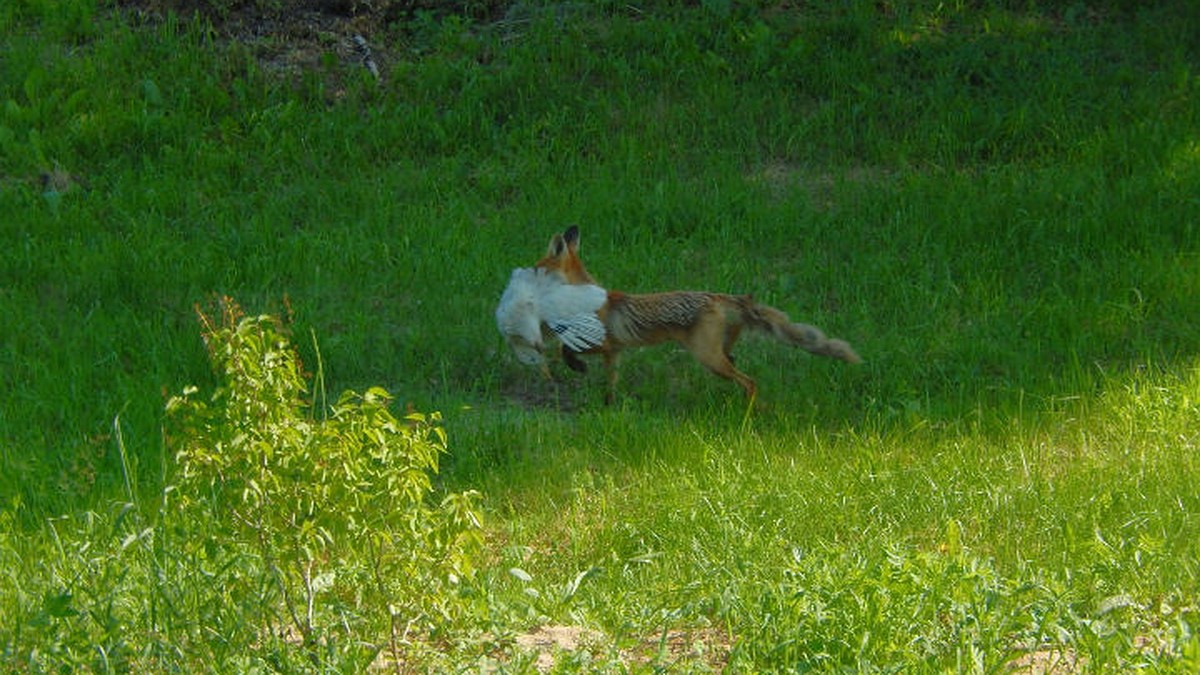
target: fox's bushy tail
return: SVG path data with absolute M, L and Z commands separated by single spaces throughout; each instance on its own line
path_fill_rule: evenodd
M 863 361 L 848 343 L 840 339 L 830 339 L 819 329 L 811 325 L 794 322 L 783 312 L 770 306 L 758 304 L 746 296 L 742 304 L 744 319 L 747 326 L 769 333 L 781 341 L 801 348 L 811 353 L 836 359 L 851 363 L 859 363 Z

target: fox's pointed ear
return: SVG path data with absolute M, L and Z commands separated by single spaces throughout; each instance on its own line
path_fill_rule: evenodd
M 580 241 L 580 235 L 578 226 L 574 225 L 570 225 L 563 234 L 562 237 L 569 251 L 578 251 Z
M 563 255 L 568 249 L 568 248 L 563 236 L 559 234 L 555 234 L 550 241 L 547 252 L 547 257 L 552 258 L 557 258 Z

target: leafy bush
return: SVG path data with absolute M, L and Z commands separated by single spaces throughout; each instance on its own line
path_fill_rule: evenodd
M 148 513 L 131 483 L 118 419 L 113 426 L 126 474 L 126 497 L 107 508 L 51 519 L 39 536 L 28 537 L 18 523 L 19 501 L 0 516 L 0 670 L 26 672 L 77 669 L 106 672 L 312 670 L 363 671 L 371 665 L 422 670 L 433 656 L 452 659 L 451 632 L 474 618 L 469 592 L 482 539 L 476 492 L 450 494 L 431 507 L 432 479 L 447 443 L 437 414 L 394 416 L 388 409 L 389 395 L 380 388 L 344 393 L 326 415 L 315 399 L 305 400 L 307 375 L 280 322 L 268 316 L 245 317 L 233 301 L 223 300 L 217 320 L 200 311 L 204 337 L 219 383 L 207 397 L 193 386 L 169 400 L 166 445 L 177 457 L 177 474 Z
M 370 627 L 386 627 L 392 659 L 403 660 L 418 636 L 429 638 L 462 613 L 455 586 L 473 574 L 473 554 L 482 541 L 475 492 L 448 495 L 436 509 L 425 503 L 447 440 L 436 415 L 409 414 L 400 420 L 388 411 L 389 395 L 380 388 L 342 394 L 329 416 L 314 417 L 314 406 L 304 398 L 306 387 L 302 365 L 278 321 L 270 316 L 243 317 L 235 303 L 225 300 L 218 323 L 201 311 L 206 345 L 222 384 L 205 400 L 191 387 L 167 404 L 173 426 L 167 443 L 176 452 L 180 473 L 175 499 L 191 523 L 212 523 L 211 529 L 191 541 L 202 557 L 225 561 L 231 571 L 225 580 L 260 601 L 250 605 L 262 614 L 252 618 L 267 635 L 304 646 L 307 657 L 367 665 L 378 653 Z M 365 644 L 357 628 L 367 627 Z

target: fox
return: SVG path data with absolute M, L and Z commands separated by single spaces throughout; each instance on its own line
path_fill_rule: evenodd
M 755 380 L 735 367 L 731 351 L 744 329 L 756 330 L 811 353 L 855 364 L 863 361 L 846 340 L 828 338 L 818 327 L 792 321 L 783 311 L 755 301 L 752 296 L 700 291 L 672 291 L 638 294 L 607 289 L 607 299 L 595 312 L 605 329 L 604 339 L 597 345 L 580 350 L 564 347 L 562 354 L 565 363 L 574 370 L 584 371 L 586 366 L 579 358 L 579 354 L 602 355 L 608 383 L 605 400 L 609 405 L 615 400 L 618 378 L 618 361 L 620 353 L 627 348 L 648 346 L 670 341 L 678 343 L 710 372 L 740 385 L 751 404 L 756 400 L 758 389 Z M 580 255 L 580 234 L 578 226 L 573 225 L 552 237 L 545 254 L 533 267 L 555 275 L 568 284 L 599 285 L 588 271 Z

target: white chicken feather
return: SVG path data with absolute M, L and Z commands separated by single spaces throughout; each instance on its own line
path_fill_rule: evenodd
M 605 338 L 605 327 L 596 312 L 607 302 L 607 290 L 594 284 L 567 284 L 559 275 L 534 268 L 518 268 L 513 270 L 509 283 L 502 295 L 495 313 L 498 327 L 513 349 L 519 361 L 526 365 L 539 366 L 548 374 L 543 352 L 545 347 L 543 328 L 551 332 L 567 347 L 575 351 L 581 351 L 601 345 Z

